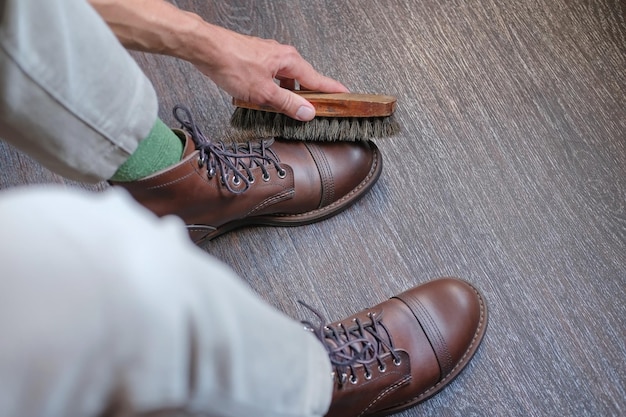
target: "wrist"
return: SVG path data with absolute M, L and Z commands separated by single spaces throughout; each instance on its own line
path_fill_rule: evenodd
M 177 30 L 177 39 L 174 43 L 178 46 L 170 48 L 166 54 L 182 59 L 198 66 L 205 66 L 212 62 L 218 61 L 220 57 L 223 57 L 223 48 L 227 48 L 226 44 L 227 40 L 225 34 L 227 30 L 218 26 L 210 24 L 194 13 L 185 12 L 187 15 L 183 20 Z

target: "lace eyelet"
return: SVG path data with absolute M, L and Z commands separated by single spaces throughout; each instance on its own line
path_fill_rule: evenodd
M 255 178 L 252 176 L 251 175 L 248 179 L 249 184 L 253 184 L 255 182 Z
M 395 366 L 397 366 L 401 365 L 402 361 L 401 358 L 397 357 L 399 358 L 394 358 L 393 362 Z
M 354 374 L 350 376 L 350 383 L 354 385 L 358 383 L 358 379 Z
M 372 378 L 372 373 L 368 371 L 367 371 L 364 376 L 366 380 L 371 380 Z
M 278 169 L 277 174 L 280 179 L 284 179 L 286 176 L 286 170 L 282 169 Z
M 240 185 L 241 181 L 239 177 L 235 176 L 232 181 L 233 185 L 237 186 Z
M 379 367 L 378 368 L 381 373 L 385 373 L 387 369 L 385 365 L 383 364 L 384 365 L 379 365 Z
M 263 181 L 268 182 L 270 179 L 270 174 L 268 173 L 264 173 L 262 177 Z

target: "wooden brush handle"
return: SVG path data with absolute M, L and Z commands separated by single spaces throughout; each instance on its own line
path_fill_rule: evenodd
M 316 108 L 316 116 L 321 117 L 385 117 L 389 116 L 394 112 L 397 99 L 393 96 L 370 94 L 342 93 L 325 93 L 306 91 L 293 91 L 306 99 Z M 233 104 L 237 107 L 270 112 L 279 112 L 268 106 L 263 106 L 237 99 L 233 99 Z

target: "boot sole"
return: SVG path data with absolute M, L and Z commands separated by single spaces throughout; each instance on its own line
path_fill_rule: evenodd
M 368 174 L 361 183 L 340 199 L 327 206 L 318 209 L 303 213 L 295 214 L 277 214 L 271 215 L 255 216 L 230 222 L 219 227 L 204 237 L 199 243 L 208 240 L 212 240 L 232 230 L 246 226 L 268 226 L 291 227 L 306 225 L 324 220 L 333 216 L 345 210 L 365 195 L 373 186 L 379 178 L 382 172 L 382 158 L 379 149 L 373 145 L 373 161 L 372 166 Z

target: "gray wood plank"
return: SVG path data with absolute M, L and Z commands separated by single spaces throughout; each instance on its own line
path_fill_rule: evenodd
M 296 319 L 308 317 L 295 300 L 303 299 L 334 320 L 433 277 L 453 275 L 465 278 L 483 290 L 492 312 L 486 340 L 468 369 L 440 395 L 399 415 L 490 416 L 542 416 L 546 415 L 617 416 L 626 414 L 626 6 L 622 0 L 588 1 L 578 0 L 366 1 L 234 0 L 229 2 L 179 1 L 175 3 L 225 27 L 295 45 L 315 67 L 357 91 L 396 94 L 399 98 L 397 117 L 404 130 L 397 137 L 376 141 L 384 156 L 384 172 L 378 184 L 363 200 L 341 215 L 318 224 L 290 229 L 252 228 L 233 232 L 205 245 L 206 251 L 232 266 L 263 298 Z M 132 53 L 154 83 L 161 100 L 160 117 L 172 125 L 171 107 L 179 102 L 190 106 L 209 137 L 224 137 L 232 107 L 229 98 L 189 64 L 165 57 Z M 0 145 L 0 187 L 63 180 L 7 146 Z

